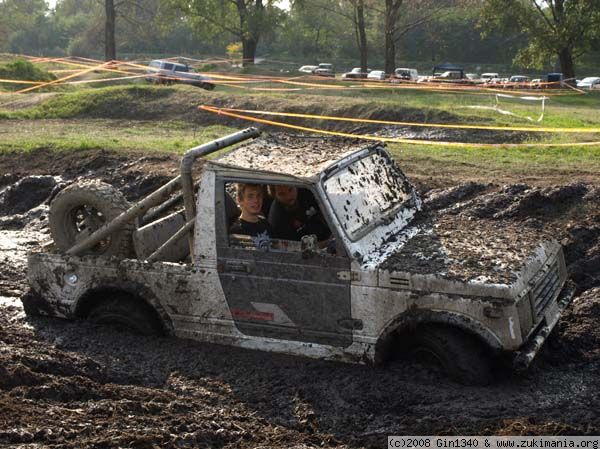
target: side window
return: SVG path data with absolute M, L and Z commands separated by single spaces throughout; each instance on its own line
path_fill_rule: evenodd
M 275 252 L 304 252 L 310 251 L 325 255 L 338 253 L 336 241 L 319 203 L 310 189 L 293 185 L 275 184 L 271 185 L 246 182 L 224 181 L 220 190 L 222 197 L 222 211 L 223 235 L 220 243 L 231 248 Z
M 165 63 L 163 67 L 163 69 L 168 70 L 173 70 L 173 64 L 169 63 Z

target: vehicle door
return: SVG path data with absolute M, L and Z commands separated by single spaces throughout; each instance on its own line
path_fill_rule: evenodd
M 237 329 L 247 335 L 347 347 L 352 343 L 352 325 L 350 299 L 350 261 L 343 248 L 337 248 L 336 255 L 323 250 L 312 253 L 300 251 L 300 242 L 273 241 L 271 249 L 263 242 L 258 242 L 250 238 L 228 236 L 228 232 L 231 222 L 227 216 L 225 204 L 230 201 L 226 188 L 236 180 L 217 179 L 216 192 L 217 265 L 223 290 Z

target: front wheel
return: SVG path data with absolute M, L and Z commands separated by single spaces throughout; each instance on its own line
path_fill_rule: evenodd
M 426 365 L 437 367 L 447 374 L 450 378 L 460 383 L 468 385 L 487 385 L 493 381 L 492 359 L 486 351 L 486 347 L 472 336 L 459 329 L 441 325 L 426 325 L 418 328 L 412 339 L 407 343 L 406 352 L 410 358 Z
M 210 91 L 214 90 L 215 86 L 214 84 L 210 83 L 202 83 L 198 86 L 201 87 L 203 89 Z

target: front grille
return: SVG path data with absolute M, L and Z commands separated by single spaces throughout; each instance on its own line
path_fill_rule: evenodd
M 405 278 L 402 278 L 394 276 L 390 276 L 389 280 L 392 287 L 404 288 L 408 288 L 410 287 L 410 283 L 409 279 Z
M 554 262 L 549 268 L 548 270 L 531 290 L 531 296 L 534 307 L 534 316 L 539 317 L 546 308 L 556 297 L 560 288 L 560 278 L 558 268 L 558 263 Z

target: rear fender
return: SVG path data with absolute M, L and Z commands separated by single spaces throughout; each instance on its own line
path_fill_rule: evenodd
M 124 282 L 117 285 L 108 284 L 89 289 L 77 299 L 74 310 L 75 317 L 85 318 L 93 307 L 105 298 L 119 294 L 124 294 L 132 298 L 153 310 L 161 322 L 165 333 L 169 335 L 173 335 L 174 329 L 170 316 L 150 289 L 142 284 L 134 282 Z

